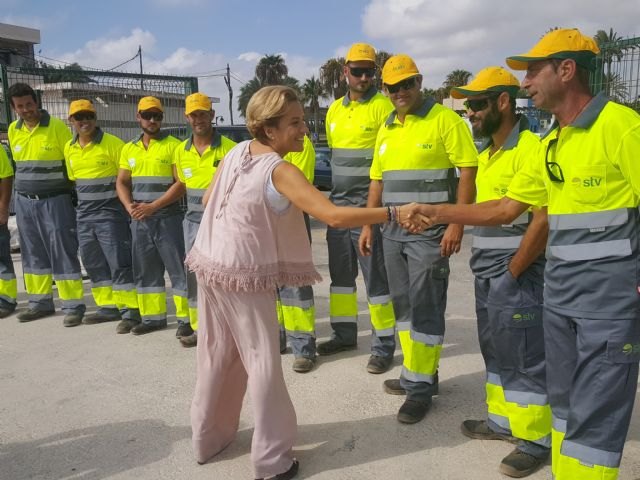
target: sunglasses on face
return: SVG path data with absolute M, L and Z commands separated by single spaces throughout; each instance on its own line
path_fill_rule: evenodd
M 140 111 L 139 113 L 141 118 L 148 121 L 154 119 L 152 120 L 158 121 L 158 122 L 163 120 L 163 113 L 161 112 L 145 111 Z
M 375 72 L 376 72 L 375 68 L 359 67 L 349 67 L 349 72 L 350 70 L 351 75 L 357 78 L 361 78 L 363 75 L 368 78 L 371 78 L 375 76 Z
M 412 77 L 405 80 L 395 84 L 391 85 L 385 83 L 385 86 L 388 92 L 393 94 L 397 93 L 402 89 L 409 90 L 415 87 L 416 83 L 416 77 Z
M 475 112 L 481 111 L 485 109 L 489 106 L 491 100 L 496 99 L 498 95 L 494 95 L 480 99 L 469 99 L 464 102 L 464 107 L 468 110 Z
M 553 148 L 554 154 L 558 139 L 556 138 L 550 141 L 547 147 L 545 157 L 545 164 L 548 175 L 551 181 L 558 183 L 564 183 L 565 181 L 562 169 L 558 163 L 549 160 L 549 153 Z
M 88 112 L 80 112 L 73 115 L 72 116 L 73 119 L 77 121 L 83 121 L 94 120 L 96 119 L 96 115 L 94 113 Z

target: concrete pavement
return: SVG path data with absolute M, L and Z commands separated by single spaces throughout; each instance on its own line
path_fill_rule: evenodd
M 60 315 L 20 325 L 14 315 L 0 321 L 0 480 L 49 479 L 252 479 L 249 455 L 252 429 L 251 398 L 246 398 L 237 441 L 208 464 L 199 467 L 193 459 L 190 442 L 189 407 L 194 385 L 195 349 L 183 349 L 175 338 L 175 322 L 166 330 L 138 337 L 115 334 L 115 323 L 64 328 Z M 361 323 L 358 350 L 320 359 L 316 368 L 306 375 L 292 372 L 292 354 L 282 356 L 286 380 L 298 415 L 299 433 L 295 454 L 301 463 L 299 479 L 331 480 L 370 479 L 504 479 L 497 471 L 499 462 L 514 447 L 503 442 L 470 440 L 458 433 L 461 421 L 467 418 L 481 418 L 485 415 L 483 362 L 478 350 L 473 309 L 473 280 L 468 268 L 469 235 L 465 236 L 463 252 L 453 258 L 447 314 L 447 329 L 440 370 L 440 394 L 424 421 L 410 426 L 398 424 L 395 415 L 404 398 L 383 394 L 382 380 L 399 376 L 401 357 L 399 344 L 393 370 L 381 376 L 369 375 L 365 369 L 370 347 L 367 309 L 363 283 L 359 283 Z M 314 289 L 319 340 L 329 336 L 328 303 L 329 280 L 324 228 L 313 223 L 314 259 L 325 281 Z M 640 479 L 640 416 L 635 412 L 621 468 L 620 480 Z M 535 480 L 551 478 L 549 466 L 528 478 Z M 19 255 L 15 255 L 16 267 L 20 270 Z M 23 292 L 20 307 L 26 306 Z

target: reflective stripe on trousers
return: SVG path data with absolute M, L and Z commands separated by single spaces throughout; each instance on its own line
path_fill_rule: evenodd
M 440 255 L 439 241 L 430 241 L 422 239 L 403 243 L 383 237 L 385 263 L 389 278 L 389 282 L 404 359 L 400 382 L 407 392 L 407 398 L 424 402 L 431 394 L 439 362 L 445 330 L 445 315 L 449 270 L 449 259 Z
M 78 237 L 80 245 L 80 254 L 85 268 L 91 281 L 91 290 L 96 303 L 99 307 L 108 308 L 117 308 L 124 319 L 139 320 L 137 297 L 133 276 L 131 246 L 131 235 L 128 221 L 99 221 L 95 222 L 82 220 L 78 222 Z
M 372 344 L 372 354 L 384 357 L 392 356 L 395 350 L 395 315 L 390 296 L 384 260 L 382 237 L 378 226 L 372 226 L 372 235 L 371 256 L 361 256 L 357 247 L 361 229 L 336 229 L 328 227 L 326 236 L 329 256 L 329 268 L 331 280 L 330 291 L 330 314 L 332 337 L 344 344 L 350 345 L 357 343 L 357 327 L 358 307 L 356 289 L 356 280 L 359 265 L 362 271 L 368 299 L 371 322 L 373 327 Z
M 547 378 L 549 397 L 553 415 L 553 453 L 552 472 L 557 480 L 581 479 L 616 480 L 636 394 L 640 349 L 633 348 L 640 343 L 640 319 L 611 319 L 604 320 L 569 317 L 558 313 L 549 308 L 545 308 L 545 342 L 548 365 Z
M 198 289 L 196 275 L 191 271 L 186 268 L 187 297 L 188 299 L 188 312 L 190 325 L 193 330 L 197 332 L 198 326 L 197 293 Z M 201 223 L 193 221 L 186 216 L 183 223 L 185 250 L 188 254 L 194 243 Z
M 501 275 L 486 279 L 475 277 L 476 310 L 478 321 L 478 331 L 483 357 L 487 366 L 487 400 L 489 419 L 515 437 L 536 444 L 538 448 L 524 446 L 519 449 L 538 457 L 544 456 L 551 443 L 551 415 L 546 388 L 543 324 L 542 319 L 543 279 L 541 269 L 529 268 L 516 281 L 508 270 Z
M 156 218 L 152 217 L 142 221 L 133 220 L 131 224 L 133 261 L 133 267 L 140 312 L 143 323 L 154 324 L 161 324 L 166 322 L 166 298 L 164 274 L 166 269 L 171 281 L 173 297 L 176 309 L 176 316 L 179 323 L 187 323 L 189 318 L 186 278 L 184 266 L 184 241 L 181 216 L 174 215 L 168 217 Z
M 52 291 L 52 282 L 55 278 L 59 296 L 62 302 L 62 311 L 66 313 L 84 313 L 85 309 L 80 264 L 78 256 L 78 244 L 75 213 L 70 195 L 64 194 L 40 200 L 33 200 L 17 194 L 15 200 L 16 216 L 20 231 L 20 242 L 25 284 L 29 299 L 29 308 L 40 310 L 54 310 Z

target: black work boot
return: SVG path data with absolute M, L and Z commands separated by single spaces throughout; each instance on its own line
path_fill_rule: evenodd
M 131 328 L 130 333 L 134 335 L 142 335 L 167 328 L 167 324 L 163 323 L 151 324 L 140 323 Z
M 32 321 L 49 316 L 56 314 L 54 310 L 41 310 L 29 308 L 30 309 L 20 312 L 17 316 L 20 323 L 28 322 Z
M 510 435 L 493 431 L 485 420 L 464 420 L 461 425 L 461 432 L 466 436 L 470 438 L 484 440 L 501 440 L 513 443 L 518 443 L 518 439 Z
M 357 348 L 357 344 L 349 344 L 351 345 L 344 344 L 339 341 L 335 339 L 331 339 L 327 341 L 319 344 L 318 343 L 317 350 L 318 355 L 331 355 L 336 354 L 340 352 L 349 350 L 353 350 Z
M 398 411 L 397 418 L 399 422 L 407 424 L 413 424 L 422 420 L 428 411 L 432 403 L 430 397 L 428 401 L 405 400 L 405 401 Z
M 366 368 L 368 373 L 375 374 L 380 374 L 384 373 L 390 369 L 392 365 L 393 361 L 393 357 L 384 357 L 375 355 L 371 355 Z
M 510 477 L 519 478 L 525 477 L 533 473 L 541 467 L 546 461 L 546 459 L 536 457 L 516 449 L 514 449 L 511 453 L 504 458 L 501 463 L 499 469 L 500 472 Z

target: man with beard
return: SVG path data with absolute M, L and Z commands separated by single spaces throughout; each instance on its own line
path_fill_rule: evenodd
M 430 218 L 425 225 L 454 221 L 477 225 L 509 224 L 532 205 L 548 205 L 549 230 L 545 272 L 544 311 L 544 335 L 547 364 L 547 391 L 552 413 L 552 475 L 557 480 L 614 480 L 618 478 L 620 463 L 636 397 L 640 355 L 640 282 L 638 266 L 640 261 L 640 170 L 637 165 L 640 148 L 640 115 L 632 109 L 607 99 L 603 92 L 593 96 L 589 80 L 599 49 L 593 38 L 575 29 L 558 29 L 547 33 L 527 53 L 506 58 L 510 68 L 527 71 L 522 83 L 536 106 L 554 114 L 556 122 L 539 154 L 516 174 L 503 198 L 462 208 L 454 205 L 417 205 L 409 218 L 419 213 Z
M 139 137 L 128 143 L 122 149 L 116 186 L 120 200 L 131 217 L 133 267 L 140 314 L 142 322 L 138 324 L 133 320 L 124 320 L 117 326 L 117 333 L 140 335 L 167 327 L 165 282 L 164 277 L 166 267 L 171 282 L 179 327 L 189 324 L 186 277 L 183 263 L 185 254 L 182 226 L 182 211 L 178 202 L 185 192 L 185 187 L 179 180 L 173 160 L 173 153 L 179 142 L 176 138 L 160 131 L 163 118 L 163 108 L 159 99 L 151 96 L 140 99 L 136 117 L 143 132 Z
M 370 358 L 367 365 L 367 372 L 374 374 L 385 373 L 391 366 L 395 349 L 395 317 L 385 269 L 379 225 L 370 226 L 370 256 L 359 255 L 358 242 L 361 228 L 327 228 L 327 237 L 330 277 L 330 319 L 332 330 L 331 340 L 318 344 L 318 355 L 331 355 L 343 351 L 356 348 L 358 308 L 356 286 L 359 263 L 367 292 L 371 323 L 373 332 Z M 377 90 L 374 83 L 376 72 L 376 55 L 373 46 L 363 43 L 355 43 L 349 49 L 343 71 L 349 90 L 345 96 L 333 102 L 327 113 L 326 124 L 327 141 L 331 151 L 331 163 L 333 184 L 330 199 L 335 204 L 341 206 L 366 206 L 370 178 L 369 174 L 377 132 L 393 109 L 390 100 Z
M 204 208 L 202 201 L 204 193 L 210 184 L 219 164 L 227 153 L 236 143 L 216 131 L 212 123 L 215 117 L 210 98 L 203 93 L 197 92 L 185 97 L 185 115 L 193 134 L 175 149 L 174 160 L 180 181 L 185 185 L 187 194 L 187 211 L 183 222 L 185 247 L 187 254 L 193 245 L 200 225 Z M 195 347 L 197 343 L 198 314 L 197 309 L 197 284 L 194 272 L 187 271 L 187 291 L 188 295 L 190 324 L 183 324 L 176 330 L 176 336 L 184 347 Z
M 475 276 L 476 311 L 479 342 L 486 367 L 486 398 L 488 409 L 488 420 L 465 420 L 461 426 L 462 433 L 470 438 L 489 440 L 504 440 L 519 444 L 517 448 L 501 461 L 500 471 L 508 476 L 523 477 L 532 473 L 548 458 L 551 441 L 551 416 L 546 390 L 542 315 L 544 258 L 543 254 L 548 228 L 545 209 L 536 209 L 524 213 L 510 224 L 474 228 L 470 266 Z M 478 157 L 478 173 L 476 178 L 477 202 L 499 199 L 505 194 L 515 173 L 534 158 L 540 147 L 539 138 L 529 131 L 527 117 L 516 115 L 515 100 L 520 84 L 512 74 L 500 67 L 489 67 L 480 71 L 468 85 L 453 88 L 451 94 L 455 99 L 467 98 L 465 104 L 475 137 L 487 138 Z

